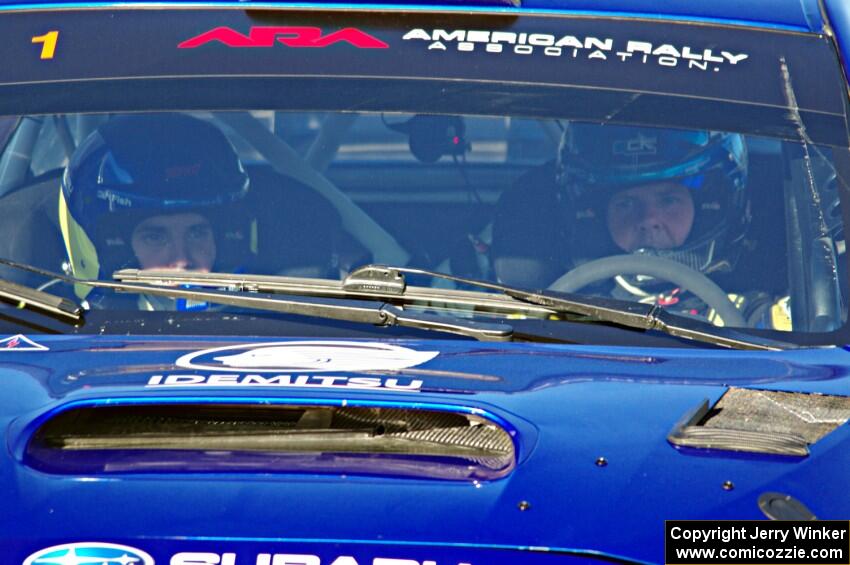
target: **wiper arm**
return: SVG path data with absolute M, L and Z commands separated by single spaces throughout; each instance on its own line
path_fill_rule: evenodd
M 563 312 L 589 316 L 597 320 L 638 329 L 658 331 L 676 337 L 736 349 L 773 351 L 798 348 L 793 343 L 752 335 L 733 328 L 716 326 L 710 323 L 679 315 L 654 304 L 630 303 L 624 305 L 622 301 L 597 297 L 582 297 L 583 303 L 578 303 L 574 300 L 544 293 L 532 293 L 521 299 L 559 309 Z
M 23 307 L 31 308 L 51 314 L 62 319 L 78 322 L 82 319 L 82 308 L 70 300 L 47 292 L 22 285 L 0 278 L 0 297 L 19 304 Z
M 760 350 L 778 350 L 796 348 L 794 344 L 750 335 L 733 329 L 715 326 L 709 323 L 677 315 L 656 305 L 599 297 L 541 291 L 533 291 L 421 269 L 404 267 L 389 267 L 370 265 L 356 270 L 344 281 L 343 286 L 354 289 L 380 286 L 384 280 L 389 288 L 397 288 L 399 274 L 406 273 L 427 276 L 498 291 L 517 300 L 549 308 L 559 314 L 584 317 L 589 321 L 609 323 L 619 326 L 647 331 L 654 330 L 677 337 L 729 348 Z
M 278 295 L 264 293 L 197 289 L 191 289 L 168 286 L 80 279 L 1 258 L 0 263 L 70 283 L 123 292 L 185 299 L 281 313 L 310 316 L 358 323 L 367 323 L 379 326 L 396 326 L 446 332 L 471 337 L 483 341 L 508 341 L 512 338 L 513 328 L 507 324 L 497 323 L 487 323 L 457 318 L 416 312 L 409 312 L 390 304 L 359 300 L 313 297 L 282 297 Z
M 659 331 L 677 337 L 724 347 L 758 350 L 778 350 L 796 348 L 794 344 L 750 335 L 733 329 L 715 326 L 709 323 L 677 315 L 656 305 L 599 297 L 541 291 L 533 291 L 421 269 L 402 267 L 383 267 L 370 265 L 357 270 L 352 275 L 357 274 L 354 285 L 370 285 L 383 278 L 394 278 L 393 272 L 415 274 L 448 280 L 498 291 L 517 300 L 549 308 L 560 314 L 585 317 L 590 321 L 603 322 L 634 329 Z

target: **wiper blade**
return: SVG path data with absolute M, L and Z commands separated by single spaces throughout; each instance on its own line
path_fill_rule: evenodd
M 0 297 L 19 304 L 23 307 L 34 309 L 51 314 L 62 319 L 78 322 L 82 319 L 82 308 L 71 300 L 40 290 L 21 285 L 4 279 L 0 279 Z
M 446 332 L 471 337 L 483 341 L 509 341 L 514 329 L 507 324 L 481 322 L 452 317 L 416 312 L 409 312 L 390 304 L 367 301 L 332 298 L 290 296 L 285 298 L 272 294 L 251 292 L 192 289 L 168 286 L 80 279 L 0 258 L 0 263 L 70 283 L 123 292 L 177 298 L 282 313 L 317 317 L 359 323 L 367 323 L 379 326 L 396 326 Z
M 359 276 L 368 266 L 355 271 L 343 281 L 336 280 L 272 275 L 251 275 L 219 273 L 204 273 L 127 269 L 116 271 L 112 276 L 117 280 L 127 283 L 141 283 L 162 286 L 186 285 L 213 288 L 224 288 L 235 291 L 258 292 L 304 296 L 317 296 L 390 301 L 395 304 L 442 304 L 491 312 L 518 313 L 544 318 L 556 313 L 552 309 L 530 303 L 519 303 L 511 297 L 487 292 L 408 286 L 401 275 L 392 280 L 385 278 L 378 283 L 359 280 Z
M 657 331 L 676 337 L 729 348 L 761 350 L 777 350 L 795 348 L 795 344 L 751 335 L 734 329 L 715 326 L 709 323 L 677 315 L 655 305 L 600 297 L 529 290 L 417 268 L 367 265 L 352 272 L 342 281 L 259 275 L 233 275 L 214 273 L 184 273 L 130 270 L 117 271 L 114 276 L 123 281 L 142 281 L 160 285 L 188 284 L 224 287 L 249 291 L 358 297 L 365 296 L 382 299 L 415 301 L 430 300 L 454 304 L 467 304 L 495 309 L 519 311 L 544 317 L 551 314 L 579 317 L 576 321 L 609 323 L 617 326 L 645 331 Z M 505 296 L 435 288 L 408 287 L 404 277 L 405 273 L 441 279 L 498 292 Z
M 543 291 L 533 291 L 416 268 L 369 265 L 354 271 L 342 285 L 353 289 L 379 287 L 384 283 L 388 289 L 396 289 L 399 285 L 398 278 L 403 273 L 427 276 L 498 291 L 517 300 L 549 308 L 559 314 L 584 317 L 586 321 L 610 323 L 619 326 L 647 331 L 657 331 L 677 337 L 729 348 L 760 350 L 780 350 L 797 347 L 790 343 L 754 336 L 732 329 L 715 326 L 709 323 L 674 314 L 656 305 L 607 298 Z

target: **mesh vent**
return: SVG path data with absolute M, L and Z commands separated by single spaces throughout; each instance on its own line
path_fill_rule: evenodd
M 708 428 L 725 428 L 742 429 L 759 432 L 795 435 L 811 444 L 816 442 L 839 426 L 845 424 L 850 416 L 850 398 L 845 397 L 745 389 L 741 388 L 730 388 L 703 421 L 702 425 Z
M 733 388 L 728 390 L 713 408 L 709 409 L 707 401 L 682 420 L 668 436 L 668 441 L 677 446 L 798 456 L 807 456 L 811 445 L 850 419 L 850 398 L 835 396 Z
M 508 432 L 491 420 L 461 412 L 395 408 L 240 405 L 183 405 L 157 406 L 116 406 L 77 408 L 57 414 L 38 429 L 26 449 L 30 465 L 53 472 L 145 472 L 171 470 L 222 471 L 237 468 L 243 471 L 292 470 L 318 472 L 364 472 L 382 474 L 422 475 L 443 478 L 495 478 L 507 474 L 515 464 L 514 442 Z

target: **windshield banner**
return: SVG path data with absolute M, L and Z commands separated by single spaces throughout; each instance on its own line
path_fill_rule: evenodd
M 587 87 L 724 100 L 843 115 L 841 77 L 834 51 L 826 37 L 767 30 L 637 20 L 534 15 L 417 14 L 281 10 L 113 9 L 7 13 L 0 23 L 6 59 L 18 63 L 0 68 L 0 84 L 148 77 L 294 76 L 309 77 L 386 77 L 416 79 L 452 79 Z M 794 88 L 812 82 L 821 88 Z

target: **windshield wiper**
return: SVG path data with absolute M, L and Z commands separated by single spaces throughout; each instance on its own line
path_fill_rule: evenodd
M 365 282 L 387 276 L 382 271 L 416 274 L 448 280 L 498 291 L 517 300 L 549 308 L 560 314 L 579 317 L 576 321 L 602 322 L 624 327 L 648 331 L 657 331 L 681 338 L 735 349 L 776 350 L 795 348 L 795 344 L 749 335 L 734 329 L 719 327 L 706 322 L 675 314 L 657 305 L 608 298 L 547 291 L 534 291 L 420 269 L 401 267 L 368 266 L 357 270 L 358 278 Z
M 274 294 L 253 292 L 190 289 L 171 286 L 80 279 L 9 260 L 0 258 L 0 263 L 19 269 L 71 283 L 129 293 L 161 296 L 169 298 L 181 298 L 196 301 L 289 314 L 318 317 L 328 319 L 372 324 L 378 326 L 396 326 L 445 332 L 467 336 L 483 341 L 510 341 L 514 329 L 505 323 L 489 323 L 448 316 L 406 311 L 395 305 L 364 300 L 350 300 L 337 298 L 305 297 L 292 296 L 284 298 Z M 181 273 L 191 278 L 193 273 Z
M 349 298 L 371 300 L 388 300 L 395 304 L 428 305 L 434 307 L 439 304 L 450 305 L 456 308 L 511 314 L 519 313 L 534 317 L 545 318 L 556 313 L 553 309 L 530 303 L 517 302 L 513 297 L 493 293 L 426 287 L 408 286 L 400 273 L 373 280 L 361 280 L 360 274 L 374 267 L 364 267 L 354 271 L 343 281 L 336 280 L 272 275 L 254 275 L 125 269 L 112 274 L 115 279 L 125 283 L 139 283 L 166 286 L 186 285 L 213 288 L 224 288 L 235 291 L 311 296 Z
M 523 289 L 416 268 L 367 265 L 352 272 L 342 281 L 275 276 L 128 270 L 117 271 L 114 276 L 119 280 L 162 285 L 188 284 L 200 286 L 223 287 L 245 291 L 347 297 L 365 297 L 417 303 L 423 301 L 480 307 L 488 309 L 518 312 L 545 317 L 552 315 L 570 316 L 571 321 L 606 323 L 625 328 L 661 332 L 676 337 L 719 346 L 739 349 L 776 350 L 795 348 L 794 344 L 755 336 L 733 329 L 715 326 L 709 323 L 675 314 L 656 305 L 599 297 Z M 502 295 L 459 290 L 407 286 L 404 273 L 432 277 L 498 292 Z
M 710 323 L 675 314 L 657 305 L 608 298 L 547 291 L 534 291 L 415 268 L 370 265 L 354 271 L 342 285 L 353 289 L 380 286 L 380 280 L 393 281 L 389 287 L 396 288 L 395 279 L 402 273 L 421 275 L 497 291 L 520 301 L 546 307 L 562 315 L 579 317 L 573 321 L 601 322 L 644 331 L 658 331 L 672 336 L 709 344 L 738 349 L 765 350 L 778 350 L 796 348 L 794 344 L 750 335 L 733 329 L 716 326 Z
M 17 303 L 22 307 L 34 309 L 54 316 L 67 321 L 79 322 L 82 318 L 82 308 L 70 300 L 50 293 L 6 280 L 0 278 L 0 298 Z

